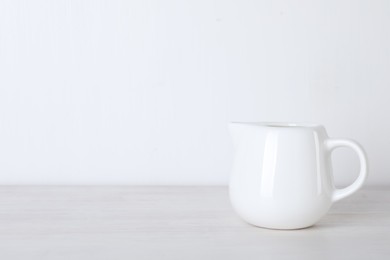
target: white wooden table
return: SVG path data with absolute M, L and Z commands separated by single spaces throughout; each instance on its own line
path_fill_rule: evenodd
M 183 187 L 75 186 L 64 187 L 58 186 L 0 186 L 0 260 L 26 259 L 30 260 L 41 259 L 70 259 L 74 260 L 101 259 L 183 259 L 241 259 L 390 259 L 390 188 L 366 188 L 354 195 L 334 205 L 330 213 L 312 228 L 293 231 L 279 231 L 256 228 L 241 221 L 235 214 L 230 206 L 226 187 Z

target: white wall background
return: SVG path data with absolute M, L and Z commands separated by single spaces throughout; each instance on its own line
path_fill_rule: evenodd
M 390 1 L 323 0 L 319 1 L 228 0 L 148 0 L 54 0 L 18 0 L 10 1 L 0 0 L 0 184 L 227 184 L 233 152 L 226 125 L 230 121 L 315 121 L 325 125 L 330 136 L 355 138 L 367 149 L 371 165 L 370 184 L 390 184 Z M 339 186 L 352 182 L 358 171 L 357 159 L 352 152 L 341 150 L 334 154 L 335 177 Z

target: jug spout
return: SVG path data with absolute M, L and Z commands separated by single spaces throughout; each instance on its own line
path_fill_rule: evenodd
M 234 147 L 237 147 L 242 140 L 245 135 L 245 125 L 241 123 L 234 122 L 230 122 L 232 123 L 229 123 L 229 130 L 233 143 Z

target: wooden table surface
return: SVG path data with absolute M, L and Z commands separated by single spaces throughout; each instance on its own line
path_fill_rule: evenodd
M 390 259 L 390 189 L 385 187 L 379 188 L 365 188 L 354 195 L 334 205 L 328 215 L 312 228 L 293 231 L 281 231 L 258 228 L 246 224 L 237 217 L 230 206 L 226 187 L 147 187 L 122 186 L 0 186 L 0 260 L 25 259 L 31 260 L 40 259 L 70 259 L 74 260 L 125 259 L 203 259 L 276 259 Z

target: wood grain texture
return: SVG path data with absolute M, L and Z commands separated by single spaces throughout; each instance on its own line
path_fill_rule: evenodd
M 334 205 L 328 215 L 312 228 L 293 231 L 280 231 L 257 228 L 246 224 L 237 217 L 230 206 L 226 187 L 142 187 L 120 186 L 1 186 L 0 191 L 0 259 L 41 259 L 84 259 L 253 259 L 390 259 L 390 190 L 386 188 L 366 188 L 353 196 Z

